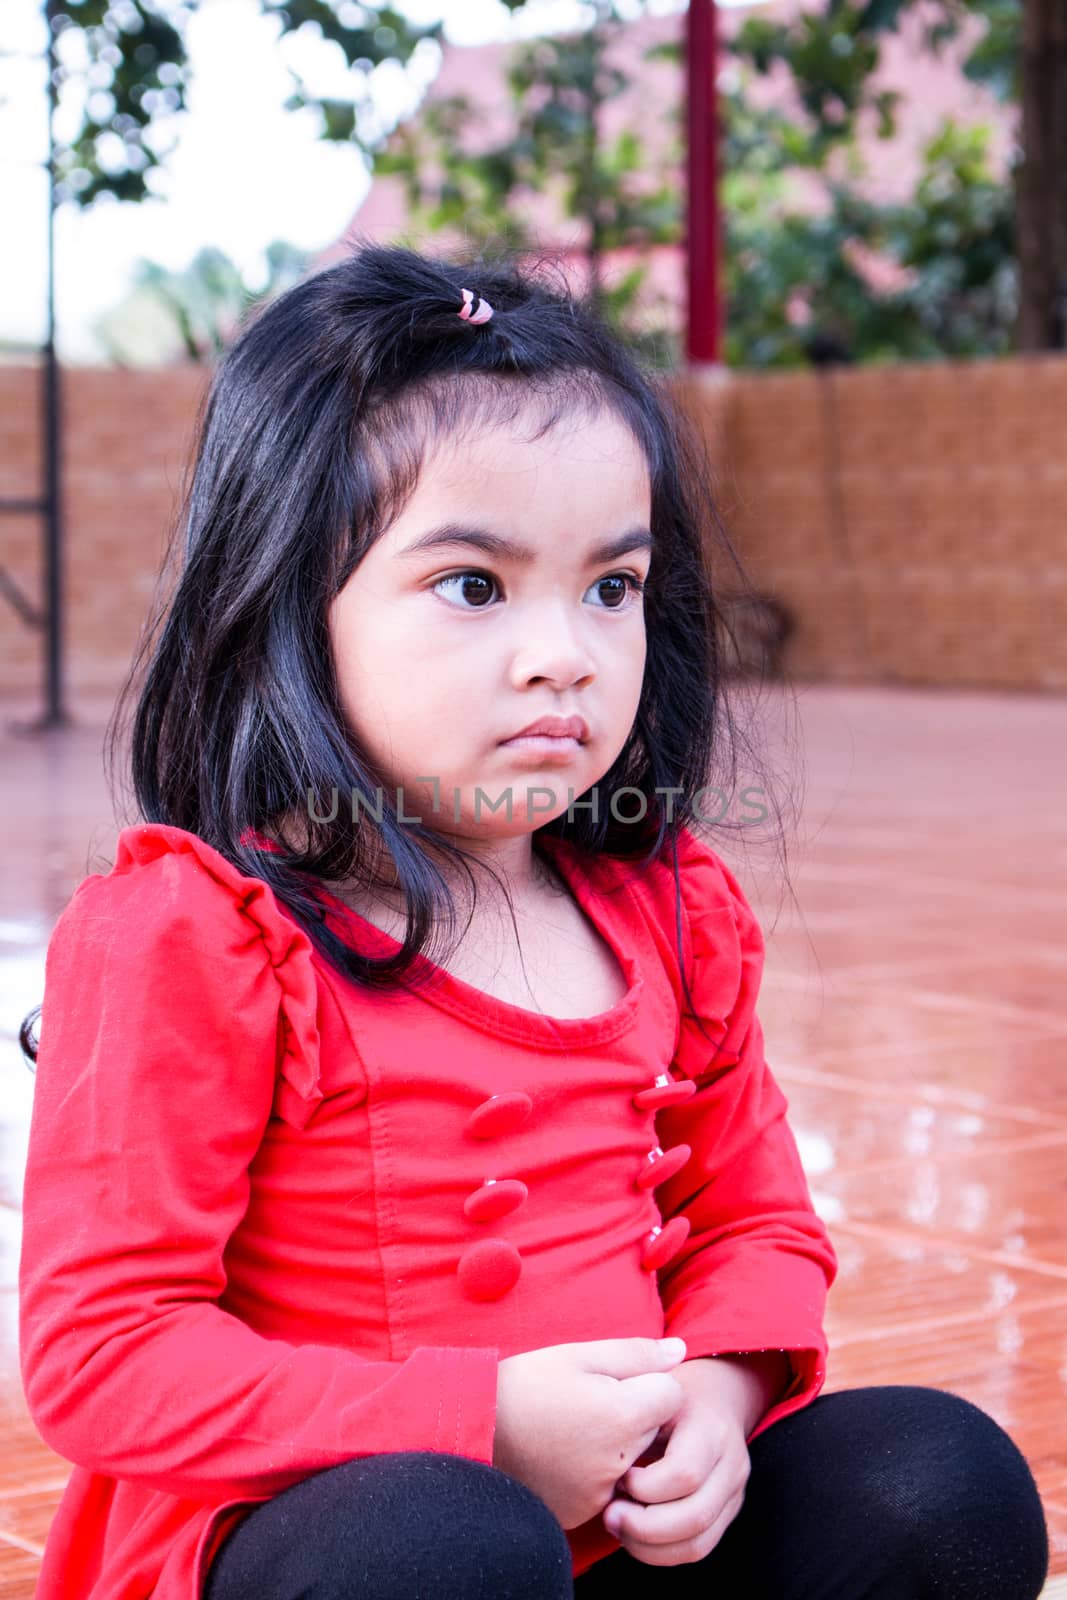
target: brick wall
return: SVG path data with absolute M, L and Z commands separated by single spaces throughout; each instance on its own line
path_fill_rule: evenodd
M 150 607 L 165 546 L 177 513 L 185 461 L 191 447 L 198 406 L 206 381 L 205 370 L 192 366 L 159 371 L 76 368 L 63 373 L 65 445 L 65 680 L 75 694 L 112 696 L 129 668 L 141 625 Z M 40 492 L 40 375 L 31 368 L 0 366 L 0 495 L 10 499 Z M 44 691 L 41 635 L 24 624 L 0 594 L 0 694 L 34 699 Z M 0 520 L 0 561 L 36 607 L 44 600 L 40 518 L 6 514 Z
M 984 361 L 739 375 L 722 390 L 680 386 L 687 407 L 702 420 L 717 464 L 719 508 L 756 584 L 785 604 L 797 623 L 786 650 L 787 667 L 796 676 L 820 680 L 1067 690 L 1067 359 L 1057 354 Z
M 791 674 L 810 679 L 1057 690 L 1067 690 L 1067 358 L 1053 355 L 978 362 L 869 367 L 820 373 L 739 373 L 710 388 L 678 380 L 679 396 L 707 431 L 721 514 L 758 587 L 784 604 L 796 622 L 784 656 Z M 172 527 L 206 373 L 193 367 L 150 371 L 74 368 L 63 375 L 66 428 L 66 676 L 72 694 L 112 695 L 122 681 L 155 588 L 166 539 Z M 30 495 L 37 489 L 39 378 L 31 367 L 0 367 L 0 495 Z M 40 641 L 0 594 L 0 695 L 37 701 L 42 680 Z M 43 598 L 39 524 L 34 517 L 5 515 L 0 522 L 0 561 L 36 605 Z

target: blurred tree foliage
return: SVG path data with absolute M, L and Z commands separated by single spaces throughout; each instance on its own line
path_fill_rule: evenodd
M 676 134 L 657 161 L 636 129 L 627 127 L 610 143 L 599 131 L 602 107 L 630 87 L 630 80 L 605 56 L 620 23 L 604 0 L 592 28 L 570 36 L 541 38 L 515 48 L 506 70 L 511 106 L 509 137 L 488 147 L 480 130 L 483 110 L 463 94 L 429 102 L 417 117 L 397 128 L 375 158 L 375 172 L 402 178 L 414 237 L 442 228 L 458 229 L 475 246 L 507 245 L 536 253 L 540 244 L 528 203 L 532 195 L 553 194 L 563 215 L 585 223 L 582 250 L 588 269 L 587 297 L 653 366 L 670 367 L 678 355 L 666 316 L 658 321 L 641 293 L 648 270 L 640 259 L 652 246 L 680 242 L 684 222 L 678 172 L 683 153 Z M 625 248 L 633 250 L 639 259 L 612 284 L 604 282 L 605 253 Z
M 205 0 L 46 0 L 46 11 L 56 37 L 60 80 L 84 89 L 79 128 L 73 140 L 58 152 L 59 197 L 88 207 L 106 193 L 125 201 L 140 201 L 152 195 L 151 174 L 162 165 L 166 155 L 159 130 L 163 120 L 185 109 L 189 75 L 185 44 L 186 25 Z M 295 70 L 288 109 L 315 106 L 321 115 L 323 138 L 353 141 L 365 151 L 375 136 L 372 89 L 373 70 L 386 60 L 406 64 L 422 39 L 440 39 L 442 23 L 417 28 L 390 6 L 363 6 L 348 0 L 259 0 L 261 12 L 277 20 L 280 37 L 308 27 L 341 47 L 351 71 L 352 99 L 339 101 L 313 95 Z
M 947 291 L 956 280 L 968 292 L 953 339 L 978 337 L 992 307 L 1000 307 L 988 349 L 1067 349 L 1067 7 L 1062 0 L 825 0 L 821 12 L 802 12 L 784 22 L 753 16 L 740 28 L 734 48 L 761 73 L 780 65 L 791 74 L 815 133 L 809 156 L 821 168 L 837 146 L 852 143 L 859 117 L 873 112 L 886 133 L 893 129 L 897 97 L 874 91 L 871 84 L 882 36 L 910 13 L 918 20 L 927 49 L 937 52 L 976 17 L 985 25 L 964 62 L 965 74 L 1021 109 L 1020 139 L 1008 186 L 1011 198 L 1008 215 L 989 192 L 990 178 L 983 140 L 946 128 L 927 153 L 927 169 L 914 199 L 937 201 L 936 226 L 911 244 L 924 282 L 917 307 L 929 328 L 948 323 L 931 299 L 939 284 Z M 949 244 L 955 231 L 959 249 L 973 249 L 973 261 L 936 265 L 937 244 Z M 946 214 L 946 184 L 974 186 L 974 194 L 960 195 L 954 217 Z M 1003 340 L 999 317 L 1008 314 L 1010 274 L 1015 277 L 1011 338 Z M 888 233 L 900 244 L 907 217 L 894 219 Z M 990 260 L 1006 245 L 1011 262 Z
M 731 364 L 790 365 L 835 352 L 852 359 L 990 353 L 1011 349 L 1019 299 L 1012 189 L 991 175 L 985 130 L 944 126 L 925 151 L 925 169 L 909 205 L 876 206 L 860 197 L 857 130 L 870 117 L 883 138 L 895 132 L 897 97 L 872 86 L 882 39 L 919 0 L 829 0 L 782 23 L 752 16 L 730 44 L 738 69 L 736 86 L 722 94 L 725 148 L 722 160 L 728 317 L 727 359 Z M 411 121 L 383 137 L 370 113 L 373 68 L 385 61 L 407 62 L 422 39 L 440 39 L 442 23 L 416 28 L 394 9 L 335 0 L 259 0 L 262 11 L 278 19 L 280 35 L 310 26 L 341 47 L 352 70 L 352 100 L 322 100 L 297 77 L 289 105 L 318 107 L 324 138 L 355 141 L 376 171 L 404 178 L 416 230 L 459 226 L 473 242 L 503 241 L 532 248 L 524 204 L 535 191 L 557 192 L 566 215 L 583 221 L 592 298 L 648 359 L 663 366 L 678 360 L 677 336 L 645 301 L 643 253 L 682 238 L 679 115 L 669 144 L 654 162 L 642 129 L 629 128 L 609 146 L 598 133 L 601 108 L 628 86 L 606 55 L 615 31 L 626 25 L 612 0 L 594 0 L 594 26 L 578 34 L 538 39 L 515 49 L 507 74 L 515 114 L 510 138 L 491 148 L 478 148 L 479 109 L 461 96 L 426 104 Z M 90 84 L 82 130 L 63 157 L 65 193 L 85 206 L 107 191 L 129 200 L 148 194 L 147 176 L 162 159 L 152 120 L 183 106 L 187 72 L 182 29 L 200 0 L 50 0 L 57 30 L 81 29 Z M 937 52 L 976 14 L 987 25 L 965 70 L 1009 98 L 1021 92 L 1021 11 L 1017 0 L 927 0 L 921 12 L 926 46 Z M 754 111 L 744 90 L 755 75 L 783 67 L 792 76 L 804 117 Z M 807 169 L 825 178 L 830 207 L 822 216 L 805 213 L 790 202 L 790 174 Z M 633 250 L 636 264 L 609 287 L 602 280 L 603 255 L 622 246 Z M 876 256 L 892 268 L 892 288 L 877 287 L 863 264 Z M 680 43 L 650 53 L 680 59 Z M 526 0 L 502 0 L 514 12 Z
M 122 366 L 182 359 L 209 363 L 226 348 L 245 319 L 261 305 L 298 281 L 311 264 L 311 254 L 283 241 L 273 241 L 265 250 L 265 275 L 252 282 L 223 251 L 212 247 L 199 251 L 187 268 L 176 271 L 143 259 L 137 266 L 130 290 L 117 305 L 98 320 L 94 332 L 111 360 Z
M 989 172 L 986 129 L 962 129 L 948 121 L 924 149 L 924 170 L 911 201 L 903 205 L 875 205 L 841 181 L 828 184 L 829 210 L 819 215 L 788 208 L 783 199 L 783 172 L 754 175 L 740 162 L 725 179 L 727 320 L 725 357 L 729 365 L 792 366 L 808 362 L 946 358 L 1006 353 L 1011 349 L 1017 305 L 1017 274 L 1012 249 L 1013 226 L 1011 192 Z M 756 138 L 775 118 L 739 106 L 731 137 Z
M 739 70 L 735 87 L 722 92 L 724 261 L 727 302 L 725 360 L 734 366 L 792 366 L 816 359 L 877 360 L 1000 353 L 1011 349 L 1017 302 L 1010 188 L 992 175 L 986 130 L 945 124 L 924 150 L 924 170 L 909 205 L 878 205 L 864 199 L 855 183 L 828 177 L 832 161 L 858 179 L 857 118 L 869 109 L 883 138 L 895 133 L 895 97 L 867 85 L 878 53 L 868 40 L 847 51 L 828 41 L 826 17 L 799 17 L 797 41 L 783 40 L 807 115 L 806 123 L 752 105 L 751 76 L 773 64 L 766 24 L 747 23 L 736 46 Z M 582 34 L 543 39 L 515 50 L 507 73 L 512 105 L 509 138 L 488 147 L 480 128 L 481 109 L 462 94 L 435 101 L 393 133 L 375 159 L 375 172 L 402 177 L 414 234 L 453 226 L 479 244 L 499 239 L 534 250 L 523 202 L 531 193 L 557 189 L 565 215 L 585 219 L 592 296 L 652 365 L 674 366 L 681 357 L 679 336 L 664 318 L 650 328 L 641 257 L 656 245 L 680 243 L 684 235 L 680 107 L 674 111 L 671 142 L 656 159 L 637 128 L 627 128 L 611 145 L 596 134 L 601 107 L 630 85 L 608 58 L 614 30 L 625 25 L 608 0 L 599 0 L 597 23 Z M 790 203 L 790 176 L 799 170 L 818 171 L 827 181 L 829 210 L 818 215 Z M 599 280 L 605 250 L 634 250 L 638 262 L 607 290 Z M 681 61 L 681 42 L 654 46 L 648 57 Z

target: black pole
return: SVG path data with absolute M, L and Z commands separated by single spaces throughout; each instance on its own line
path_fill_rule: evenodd
M 58 94 L 58 66 L 55 48 L 56 0 L 44 0 L 44 18 L 46 27 L 47 127 L 46 339 L 41 352 L 43 356 L 40 411 L 42 442 L 41 493 L 36 499 L 10 498 L 0 500 L 1 513 L 38 512 L 42 517 L 42 558 L 45 598 L 41 609 L 34 606 L 5 569 L 0 568 L 0 592 L 27 625 L 43 630 L 46 709 L 37 721 L 8 723 L 10 732 L 25 734 L 74 725 L 63 705 L 62 660 L 63 618 L 62 569 L 63 523 L 63 474 L 61 373 L 55 345 L 55 213 L 57 204 L 55 122 Z
M 44 551 L 46 631 L 46 711 L 38 726 L 43 728 L 70 725 L 63 705 L 62 658 L 63 631 L 62 554 L 63 513 L 62 496 L 61 375 L 55 349 L 55 241 L 56 173 L 55 126 L 58 67 L 55 46 L 55 17 L 58 0 L 46 0 L 48 119 L 47 296 L 46 339 L 44 352 L 43 421 L 45 456 L 45 497 L 46 505 Z

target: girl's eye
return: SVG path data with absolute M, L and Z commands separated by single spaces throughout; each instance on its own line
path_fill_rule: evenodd
M 475 571 L 469 571 L 452 575 L 439 580 L 433 587 L 439 589 L 446 585 L 462 585 L 460 592 L 467 598 L 473 598 L 476 603 L 472 606 L 462 606 L 468 609 L 483 609 L 486 588 L 494 584 L 495 580 L 486 574 Z M 473 585 L 473 595 L 466 589 L 468 584 Z
M 605 585 L 621 586 L 609 591 L 619 599 L 617 604 L 613 602 L 606 609 L 627 609 L 630 604 L 635 604 L 640 600 L 645 588 L 645 582 L 630 573 L 611 575 L 598 580 L 592 587 L 602 590 Z
M 442 578 L 432 587 L 436 590 L 448 585 L 460 585 L 459 593 L 472 604 L 462 604 L 460 609 L 484 609 L 486 604 L 486 590 L 495 587 L 496 580 L 489 575 L 474 569 Z M 596 581 L 591 587 L 602 592 L 606 586 L 612 586 L 608 592 L 612 597 L 603 608 L 621 610 L 636 602 L 644 592 L 645 582 L 630 573 L 608 575 Z

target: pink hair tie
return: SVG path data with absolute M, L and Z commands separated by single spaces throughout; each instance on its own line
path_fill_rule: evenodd
M 457 313 L 460 318 L 474 324 L 482 324 L 487 322 L 493 317 L 493 309 L 487 301 L 479 297 L 477 310 L 472 311 L 474 296 L 470 289 L 464 288 L 462 292 L 464 303 L 462 309 Z

